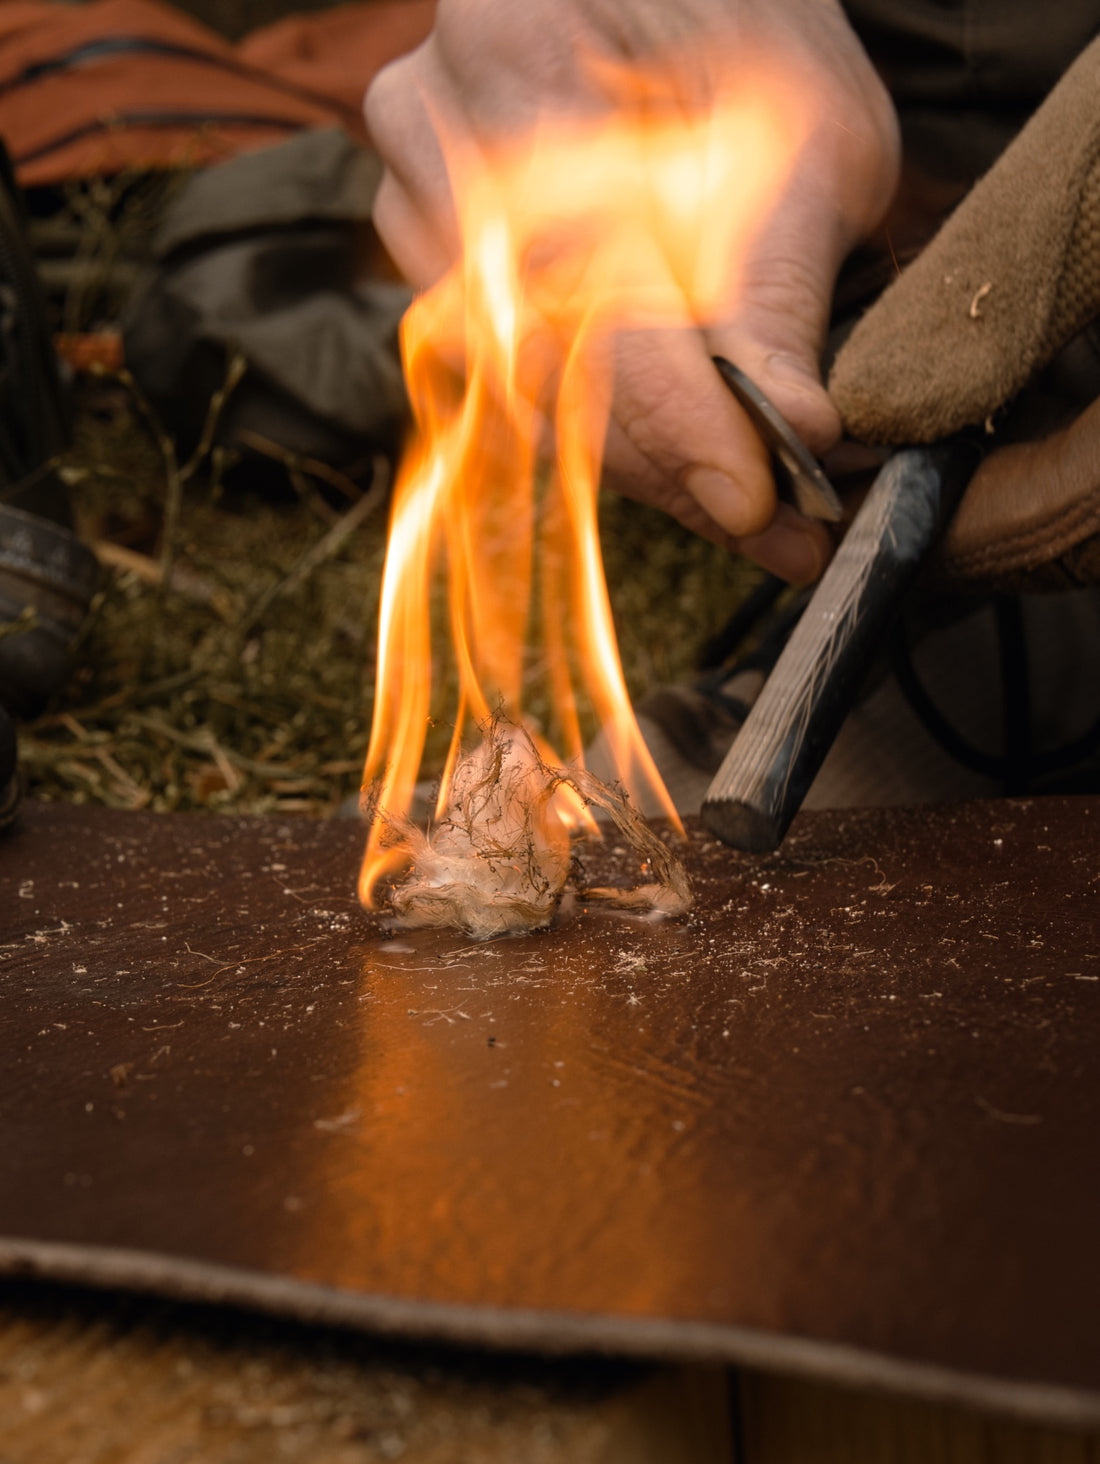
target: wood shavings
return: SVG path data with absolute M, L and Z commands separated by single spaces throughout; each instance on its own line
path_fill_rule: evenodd
M 973 320 L 979 320 L 982 315 L 982 303 L 992 290 L 992 282 L 985 282 L 978 289 L 970 302 L 969 311 L 969 317 Z
M 585 770 L 548 766 L 524 730 L 499 719 L 482 729 L 483 741 L 457 763 L 446 813 L 426 834 L 405 818 L 372 809 L 386 826 L 386 844 L 406 850 L 410 862 L 407 875 L 391 891 L 388 904 L 401 927 L 457 927 L 479 940 L 548 926 L 572 876 L 582 899 L 673 917 L 687 912 L 693 899 L 683 866 L 621 794 Z M 578 879 L 571 838 L 552 801 L 565 787 L 608 814 L 652 879 L 632 889 L 586 888 Z

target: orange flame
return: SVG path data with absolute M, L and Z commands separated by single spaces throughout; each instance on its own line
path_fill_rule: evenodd
M 416 430 L 396 482 L 381 601 L 374 718 L 364 777 L 376 807 L 400 816 L 409 810 L 428 728 L 433 665 L 430 601 L 435 575 L 445 569 L 452 640 L 460 677 L 454 731 L 440 792 L 442 809 L 467 722 L 487 722 L 498 709 L 519 724 L 532 648 L 551 694 L 564 758 L 580 762 L 583 750 L 577 692 L 586 696 L 605 731 L 619 774 L 628 788 L 647 784 L 674 823 L 679 821 L 634 719 L 622 672 L 601 559 L 596 509 L 600 462 L 611 402 L 611 339 L 624 328 L 699 327 L 733 296 L 748 242 L 776 198 L 809 122 L 798 89 L 758 58 L 705 112 L 686 113 L 652 75 L 595 69 L 615 102 L 604 115 L 541 123 L 521 140 L 487 153 L 443 137 L 463 252 L 448 274 L 414 302 L 403 321 L 401 346 Z M 359 885 L 367 905 L 378 882 L 405 862 L 403 850 L 386 845 L 384 820 L 374 818 Z M 584 812 L 564 788 L 554 801 L 560 820 L 574 824 Z M 552 428 L 556 459 L 543 463 L 538 448 Z M 562 759 L 536 738 L 548 761 Z

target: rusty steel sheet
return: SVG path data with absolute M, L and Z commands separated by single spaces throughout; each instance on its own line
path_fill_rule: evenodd
M 574 908 L 546 933 L 476 945 L 454 934 L 389 932 L 360 910 L 352 893 L 362 834 L 353 823 L 139 814 L 32 804 L 0 853 L 0 1270 L 233 1302 L 395 1332 L 526 1348 L 711 1357 L 979 1402 L 1050 1419 L 1100 1421 L 1100 800 L 1083 798 L 802 815 L 778 855 L 738 856 L 692 826 L 687 857 L 698 895 L 695 913 L 680 924 Z M 592 878 L 608 879 L 626 858 L 613 844 L 588 858 Z

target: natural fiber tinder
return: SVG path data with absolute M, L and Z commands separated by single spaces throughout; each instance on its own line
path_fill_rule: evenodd
M 616 907 L 670 916 L 684 914 L 692 904 L 690 885 L 681 864 L 620 793 L 582 769 L 566 769 L 545 764 L 525 730 L 500 720 L 483 729 L 483 741 L 455 766 L 447 812 L 425 833 L 408 820 L 375 810 L 386 826 L 386 843 L 409 854 L 410 868 L 388 897 L 389 908 L 401 927 L 456 927 L 476 940 L 548 926 L 571 879 L 583 900 L 598 900 Z M 633 889 L 587 888 L 579 881 L 579 868 L 570 836 L 550 802 L 567 785 L 586 803 L 605 810 L 653 879 Z

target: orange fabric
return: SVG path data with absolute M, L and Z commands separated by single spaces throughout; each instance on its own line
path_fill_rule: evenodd
M 368 82 L 384 65 L 420 45 L 432 27 L 436 0 L 363 0 L 308 14 L 293 15 L 252 32 L 241 41 L 237 53 L 252 64 L 358 110 Z
M 158 0 L 93 0 L 81 5 L 56 4 L 43 0 L 4 0 L 0 5 L 0 130 L 24 187 L 128 170 L 203 164 L 282 141 L 300 128 L 339 125 L 363 142 L 367 139 L 360 106 L 363 89 L 380 65 L 416 43 L 431 25 L 431 0 L 391 0 L 345 6 L 264 28 L 236 47 L 198 22 Z M 166 55 L 137 52 L 86 56 L 82 63 L 50 70 L 50 63 L 94 42 L 133 37 L 185 47 L 199 55 Z
M 122 336 L 117 330 L 82 334 L 60 333 L 54 335 L 53 342 L 56 354 L 75 371 L 93 373 L 98 371 L 117 372 L 125 365 Z

